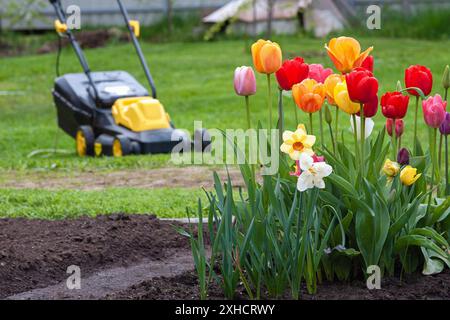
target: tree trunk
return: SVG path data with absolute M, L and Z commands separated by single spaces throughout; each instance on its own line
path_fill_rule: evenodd
M 166 0 L 167 21 L 168 25 L 168 30 L 169 34 L 172 34 L 173 30 L 173 0 Z
M 272 31 L 273 13 L 273 8 L 275 0 L 267 0 L 267 39 L 270 39 L 272 35 Z
M 257 0 L 253 0 L 252 3 L 253 22 L 252 29 L 253 27 L 253 36 L 256 36 L 257 34 L 257 12 L 256 8 Z

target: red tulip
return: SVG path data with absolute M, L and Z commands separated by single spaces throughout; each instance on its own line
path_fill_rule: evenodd
M 425 96 L 429 95 L 431 91 L 433 79 L 432 74 L 430 70 L 424 66 L 418 65 L 413 65 L 405 70 L 405 83 L 406 87 L 416 87 L 422 90 Z M 420 96 L 415 90 L 409 89 L 408 93 L 415 96 Z
M 291 90 L 293 85 L 301 82 L 308 77 L 309 67 L 304 61 L 304 59 L 300 57 L 297 57 L 291 60 L 287 60 L 283 63 L 281 67 L 276 73 L 276 77 L 279 85 L 282 89 L 287 91 Z
M 395 119 L 395 131 L 396 137 L 400 137 L 403 134 L 404 130 L 404 121 L 401 119 Z M 393 120 L 392 118 L 387 118 L 386 121 L 386 128 L 389 135 L 390 136 L 392 136 L 392 132 Z
M 446 116 L 446 110 L 447 102 L 442 100 L 441 96 L 437 93 L 435 96 L 431 96 L 427 99 L 422 102 L 423 112 L 425 121 L 427 125 L 433 128 L 439 128 L 444 121 Z
M 310 64 L 309 67 L 309 71 L 308 78 L 314 79 L 315 80 L 320 83 L 324 83 L 327 77 L 333 73 L 333 70 L 329 68 L 325 68 L 320 64 Z
M 367 58 L 362 62 L 361 67 L 373 73 L 374 67 L 374 57 L 372 56 L 367 56 Z
M 409 100 L 409 96 L 401 94 L 402 93 L 395 91 L 397 92 L 387 92 L 382 96 L 381 101 L 382 112 L 385 117 L 399 119 L 403 118 L 406 114 L 408 106 Z
M 377 94 L 378 88 L 378 82 L 371 72 L 365 69 L 361 68 L 356 68 L 355 70 L 347 74 L 346 75 L 346 81 L 349 95 L 350 99 L 354 102 L 361 103 L 368 103 L 374 99 Z
M 378 96 L 375 96 L 372 100 L 367 103 L 364 104 L 363 109 L 364 115 L 366 118 L 370 118 L 376 115 L 378 110 Z M 357 115 L 360 116 L 360 112 L 358 112 Z

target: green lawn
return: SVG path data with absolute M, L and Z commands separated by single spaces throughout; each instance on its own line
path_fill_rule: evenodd
M 22 176 L 37 170 L 42 171 L 116 170 L 122 168 L 152 168 L 170 165 L 168 155 L 144 156 L 131 156 L 123 158 L 78 158 L 74 151 L 74 141 L 57 128 L 51 92 L 55 75 L 55 54 L 1 58 L 0 82 L 0 172 L 7 170 L 20 171 Z M 235 66 L 251 65 L 250 41 L 232 40 L 212 42 L 152 44 L 144 43 L 143 48 L 158 88 L 158 96 L 170 114 L 177 127 L 193 131 L 193 120 L 202 120 L 205 128 L 245 128 L 245 112 L 242 98 L 234 95 L 232 79 Z M 132 189 L 108 189 L 104 191 L 80 191 L 62 190 L 57 192 L 49 191 L 0 189 L 0 214 L 9 216 L 58 217 L 114 212 L 153 212 L 162 216 L 175 215 L 183 217 L 186 205 L 195 205 L 197 193 L 188 190 L 158 189 L 157 191 Z M 440 81 L 444 66 L 450 63 L 449 49 L 450 41 L 428 41 L 397 39 L 368 39 L 360 39 L 363 48 L 374 45 L 375 73 L 380 82 L 380 93 L 395 90 L 397 80 L 403 80 L 404 69 L 412 64 L 423 64 L 429 67 L 435 75 L 434 92 L 442 93 Z M 86 55 L 93 70 L 127 70 L 145 84 L 145 78 L 131 44 L 122 44 L 99 49 L 87 50 Z M 310 63 L 320 63 L 332 67 L 323 47 L 326 40 L 318 40 L 295 37 L 275 37 L 283 49 L 285 58 L 301 55 Z M 266 83 L 263 75 L 258 75 L 258 94 L 250 99 L 253 121 L 260 120 L 265 124 L 267 115 L 266 104 Z M 70 48 L 63 51 L 61 73 L 80 72 L 80 67 Z M 52 148 L 55 142 L 57 136 L 57 147 L 71 153 L 42 157 L 26 157 L 32 150 Z M 412 137 L 413 104 L 406 118 L 406 131 L 402 143 L 408 145 Z M 293 102 L 285 97 L 286 127 L 294 128 Z M 347 130 L 350 123 L 347 117 L 340 115 L 340 130 Z M 421 139 L 427 139 L 427 126 L 420 120 L 419 131 Z M 377 131 L 384 126 L 384 119 L 380 111 L 375 119 Z M 302 121 L 307 122 L 306 114 L 301 114 Z M 276 113 L 276 104 L 274 99 L 274 113 Z M 345 141 L 352 141 L 350 137 Z

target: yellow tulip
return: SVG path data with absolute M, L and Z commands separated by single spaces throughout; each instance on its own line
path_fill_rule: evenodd
M 313 113 L 319 111 L 324 103 L 325 95 L 325 89 L 323 84 L 316 81 L 317 80 L 306 78 L 301 83 L 295 84 L 292 88 L 292 95 L 297 106 L 305 112 L 309 113 Z
M 360 104 L 355 102 L 351 101 L 349 96 L 347 86 L 345 81 L 339 83 L 337 83 L 334 88 L 334 100 L 337 106 L 342 110 L 347 113 L 351 115 L 358 113 L 360 110 Z
M 345 81 L 345 77 L 341 75 L 337 74 L 330 74 L 326 79 L 324 83 L 326 96 L 327 100 L 330 105 L 336 105 L 335 101 L 334 100 L 334 89 L 337 84 L 342 82 Z
M 385 163 L 382 170 L 387 176 L 391 178 L 395 176 L 399 173 L 400 169 L 400 165 L 396 162 L 394 162 L 389 159 L 388 158 L 385 162 Z
M 403 168 L 400 174 L 400 179 L 403 184 L 407 186 L 411 186 L 413 184 L 420 178 L 421 174 L 417 174 L 417 169 L 409 165 L 408 165 L 404 168 Z
M 339 37 L 337 38 L 332 38 L 329 42 L 325 47 L 327 51 L 330 58 L 336 67 L 340 72 L 345 73 L 351 72 L 355 68 L 360 67 L 365 58 L 368 56 L 373 49 L 373 47 L 369 47 L 368 49 L 361 53 L 361 48 L 359 43 L 356 39 L 349 37 Z
M 259 73 L 270 74 L 274 73 L 279 70 L 282 64 L 282 52 L 280 47 L 277 43 L 266 40 L 260 39 L 251 46 L 252 57 L 255 68 Z
M 308 135 L 305 126 L 302 124 L 300 124 L 295 132 L 289 131 L 288 130 L 283 132 L 283 143 L 280 147 L 281 151 L 289 155 L 292 160 L 299 160 L 302 153 L 305 153 L 311 156 L 314 155 L 312 148 L 317 138 L 313 135 Z

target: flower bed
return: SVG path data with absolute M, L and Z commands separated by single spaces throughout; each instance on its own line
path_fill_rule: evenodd
M 309 294 L 315 294 L 321 282 L 343 281 L 366 278 L 374 273 L 384 277 L 413 273 L 421 269 L 424 275 L 440 273 L 450 265 L 450 209 L 447 137 L 449 133 L 450 114 L 446 112 L 447 91 L 450 83 L 448 65 L 443 76 L 444 99 L 438 94 L 427 97 L 432 91 L 432 74 L 426 67 L 417 65 L 405 69 L 405 89 L 399 82 L 395 91 L 384 93 L 379 100 L 378 81 L 373 72 L 374 59 L 371 55 L 372 47 L 362 52 L 357 39 L 341 37 L 332 39 L 325 48 L 339 74 L 318 65 L 309 65 L 300 57 L 282 63 L 282 51 L 278 44 L 260 39 L 251 48 L 255 70 L 268 76 L 268 128 L 280 137 L 281 146 L 267 145 L 261 146 L 279 154 L 279 169 L 276 175 L 263 175 L 262 183 L 257 182 L 255 164 L 245 162 L 239 166 L 248 193 L 234 194 L 231 180 L 224 184 L 215 175 L 215 191 L 208 194 L 208 227 L 212 253 L 209 260 L 201 231 L 196 238 L 193 232 L 179 231 L 189 236 L 199 281 L 200 296 L 206 299 L 210 285 L 219 286 L 226 298 L 234 298 L 240 283 L 250 299 L 286 297 L 300 298 L 301 287 L 305 284 Z M 255 76 L 251 67 L 241 67 L 235 70 L 235 92 L 245 98 L 249 130 L 251 126 L 250 96 L 256 93 Z M 292 131 L 284 129 L 283 91 L 291 91 L 296 107 L 309 115 L 309 125 L 301 124 Z M 401 139 L 404 128 L 403 118 L 408 110 L 410 96 L 415 100 L 414 140 L 408 145 Z M 278 122 L 273 125 L 271 79 L 274 72 L 279 86 Z M 385 129 L 373 135 L 373 118 L 380 102 L 383 115 L 387 118 Z M 421 99 L 424 123 L 429 127 L 429 144 L 417 136 Z M 349 117 L 353 134 L 339 131 L 336 125 L 338 117 Z M 320 130 L 312 126 L 314 116 L 319 116 Z M 235 145 L 236 154 L 246 152 L 242 146 Z M 205 215 L 200 202 L 198 214 L 201 219 Z M 445 144 L 445 158 L 440 157 Z M 390 144 L 386 140 L 386 132 L 391 138 Z M 204 225 L 198 224 L 200 232 Z

